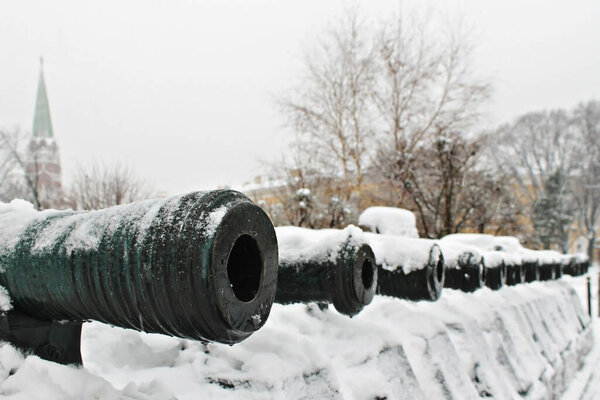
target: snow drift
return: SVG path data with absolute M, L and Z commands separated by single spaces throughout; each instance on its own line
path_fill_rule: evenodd
M 32 356 L 23 357 L 7 344 L 0 347 L 0 396 L 17 399 L 189 399 L 208 398 L 231 399 L 292 399 L 321 398 L 344 399 L 477 399 L 481 397 L 545 399 L 559 394 L 569 382 L 592 343 L 588 319 L 574 290 L 565 280 L 506 287 L 494 292 L 485 288 L 469 294 L 448 289 L 437 303 L 415 303 L 379 296 L 362 313 L 351 319 L 332 311 L 299 304 L 288 306 L 274 305 L 271 315 L 263 329 L 237 345 L 208 344 L 115 328 L 96 322 L 84 325 L 82 348 L 84 369 L 57 365 Z

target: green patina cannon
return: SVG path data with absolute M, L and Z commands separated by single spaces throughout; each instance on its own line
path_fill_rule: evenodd
M 365 233 L 367 241 L 374 251 L 378 272 L 378 284 L 377 293 L 402 299 L 436 301 L 440 298 L 444 284 L 446 268 L 444 262 L 444 258 L 439 246 L 432 240 L 381 234 Z
M 231 344 L 243 340 L 265 323 L 275 296 L 277 280 L 277 242 L 273 226 L 264 212 L 241 193 L 227 190 L 192 193 L 167 199 L 151 200 L 96 211 L 80 212 L 51 210 L 42 212 L 5 204 L 0 209 L 0 283 L 10 295 L 14 310 L 4 314 L 0 326 L 0 337 L 50 360 L 66 363 L 80 363 L 79 338 L 82 321 L 95 320 L 126 328 L 205 341 L 215 341 Z
M 355 227 L 349 227 L 343 230 L 327 229 L 315 230 L 293 227 L 280 227 L 276 229 L 279 245 L 279 260 L 278 283 L 275 301 L 282 304 L 315 302 L 321 304 L 333 304 L 338 312 L 351 316 L 358 313 L 373 300 L 377 284 L 377 271 L 372 250 L 364 241 L 362 231 Z

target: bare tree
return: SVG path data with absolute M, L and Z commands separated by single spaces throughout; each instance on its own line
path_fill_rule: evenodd
M 597 232 L 600 227 L 600 101 L 591 101 L 580 105 L 575 109 L 573 117 L 573 125 L 581 134 L 577 155 L 578 165 L 574 180 L 574 195 L 577 202 L 578 215 L 577 215 L 580 228 L 588 238 L 588 256 L 593 260 Z
M 302 83 L 287 96 L 279 100 L 280 108 L 289 125 L 298 134 L 298 138 L 302 143 L 302 151 L 310 152 L 320 168 L 333 171 L 342 176 L 349 186 L 360 193 L 365 164 L 367 160 L 367 141 L 374 135 L 371 123 L 370 100 L 373 79 L 372 46 L 358 15 L 354 10 L 344 14 L 339 24 L 327 32 L 312 53 L 307 57 L 305 65 L 306 73 Z
M 95 163 L 88 170 L 80 165 L 76 170 L 73 177 L 71 188 L 71 199 L 76 208 L 86 210 L 94 210 L 127 203 L 148 198 L 152 192 L 147 183 L 137 175 L 131 168 L 118 163 L 111 166 Z
M 272 187 L 265 191 L 256 191 L 250 194 L 268 213 L 275 225 L 290 225 L 314 228 L 339 228 L 355 221 L 358 214 L 358 209 L 352 199 L 351 190 L 343 179 L 338 176 L 330 174 L 314 166 L 311 153 L 296 152 L 291 158 L 270 166 L 270 179 Z
M 379 165 L 381 174 L 400 190 L 404 173 L 411 173 L 413 153 L 418 145 L 441 132 L 467 132 L 478 120 L 481 105 L 489 96 L 491 88 L 489 82 L 477 78 L 473 71 L 469 38 L 456 27 L 449 27 L 442 31 L 433 29 L 433 19 L 427 17 L 420 19 L 414 13 L 406 16 L 399 16 L 382 27 L 377 34 L 376 54 L 378 78 L 373 96 L 382 125 L 378 155 L 386 160 L 393 159 L 394 171 L 389 170 L 390 164 Z
M 496 140 L 492 147 L 491 154 L 499 167 L 512 176 L 520 190 L 521 199 L 529 210 L 528 215 L 534 225 L 539 240 L 546 248 L 552 243 L 557 243 L 566 251 L 569 229 L 572 218 L 567 218 L 571 213 L 570 203 L 572 203 L 571 191 L 572 179 L 579 162 L 577 152 L 581 137 L 580 133 L 574 128 L 570 114 L 563 110 L 533 112 L 520 117 L 513 123 L 500 127 L 495 134 Z
M 56 150 L 50 147 L 56 144 L 51 143 L 46 146 L 40 146 L 26 134 L 17 129 L 13 131 L 0 130 L 0 158 L 2 178 L 2 197 L 6 200 L 17 198 L 22 198 L 33 203 L 34 207 L 39 210 L 61 206 L 63 202 L 62 193 L 45 190 L 41 181 L 43 170 L 44 159 L 47 149 Z
M 458 232 L 466 227 L 488 223 L 496 213 L 482 214 L 482 208 L 494 207 L 494 203 L 499 202 L 499 192 L 483 193 L 496 183 L 486 171 L 480 168 L 478 162 L 485 137 L 470 139 L 456 133 L 447 133 L 440 130 L 435 137 L 426 141 L 422 140 L 415 148 L 407 161 L 411 168 L 390 167 L 388 171 L 402 171 L 401 175 L 394 176 L 393 172 L 389 175 L 392 180 L 401 182 L 403 190 L 408 194 L 409 206 L 417 211 L 417 221 L 421 236 L 435 238 Z M 483 204 L 479 201 L 484 196 L 491 200 L 491 204 Z M 493 181 L 486 186 L 481 185 L 483 177 Z

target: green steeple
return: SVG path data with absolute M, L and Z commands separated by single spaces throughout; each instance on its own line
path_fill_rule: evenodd
M 34 138 L 53 138 L 53 132 L 48 101 L 46 89 L 43 72 L 43 59 L 40 57 L 40 71 L 34 117 L 33 124 L 33 129 L 32 133 Z

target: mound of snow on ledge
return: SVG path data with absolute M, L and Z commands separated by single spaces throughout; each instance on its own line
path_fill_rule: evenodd
M 418 238 L 418 233 L 416 226 L 416 219 L 414 213 L 406 209 L 390 207 L 381 207 L 370 207 L 364 210 L 359 217 L 359 225 L 375 233 L 403 236 Z

